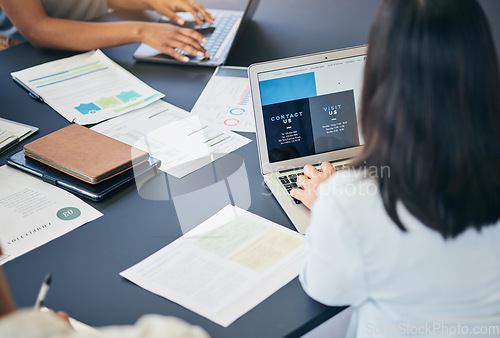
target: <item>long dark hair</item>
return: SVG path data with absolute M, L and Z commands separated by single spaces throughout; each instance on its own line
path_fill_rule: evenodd
M 500 220 L 500 91 L 498 63 L 488 23 L 484 13 L 476 0 L 384 0 L 377 13 L 370 35 L 361 106 L 361 125 L 366 147 L 354 166 L 389 166 L 390 175 L 378 176 L 379 187 L 386 211 L 394 222 L 405 232 L 396 210 L 397 201 L 401 201 L 411 213 L 425 225 L 441 233 L 444 238 L 455 237 L 471 226 L 478 229 Z

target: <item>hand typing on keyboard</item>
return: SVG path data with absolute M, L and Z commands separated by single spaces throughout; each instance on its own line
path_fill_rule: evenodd
M 204 22 L 211 24 L 215 23 L 212 15 L 202 6 L 196 2 L 188 0 L 144 0 L 148 7 L 163 15 L 179 25 L 182 26 L 185 24 L 185 19 L 175 13 L 182 12 L 191 13 L 194 19 L 199 26 L 203 26 Z
M 105 13 L 106 8 L 100 8 L 107 5 L 109 9 L 116 9 L 138 11 L 149 9 L 154 10 L 178 24 L 176 25 L 156 22 L 138 21 L 96 22 L 89 23 L 84 21 L 84 11 L 71 8 L 61 17 L 53 17 L 47 14 L 42 5 L 43 0 L 30 0 L 28 7 L 25 1 L 6 1 L 0 0 L 3 11 L 18 31 L 22 32 L 35 47 L 42 48 L 82 51 L 104 48 L 131 43 L 143 43 L 165 54 L 187 63 L 191 59 L 186 55 L 181 54 L 179 50 L 199 58 L 207 58 L 211 54 L 201 45 L 209 43 L 204 35 L 192 29 L 183 27 L 186 20 L 181 17 L 183 13 L 188 13 L 188 17 L 195 20 L 200 26 L 205 23 L 213 24 L 214 18 L 209 12 L 196 2 L 191 0 L 115 0 L 101 1 L 104 6 L 92 6 L 87 15 L 100 15 Z
M 171 25 L 160 19 L 160 24 L 156 23 L 144 23 L 142 29 L 138 30 L 143 37 L 140 41 L 174 58 L 187 63 L 190 59 L 189 55 L 202 59 L 210 57 L 210 52 L 201 45 L 206 44 L 207 40 L 204 36 L 204 32 L 193 29 L 197 25 L 200 27 L 208 27 L 214 23 L 214 18 L 205 8 L 194 1 L 186 0 L 142 0 L 149 9 L 153 9 L 171 21 Z M 193 17 L 188 19 L 195 19 L 191 23 L 196 25 L 189 25 L 190 22 L 183 13 Z
M 319 184 L 325 181 L 336 171 L 330 162 L 323 162 L 321 165 L 321 170 L 316 169 L 313 165 L 306 165 L 303 170 L 303 175 L 298 175 L 296 182 L 300 188 L 295 188 L 290 191 L 291 196 L 296 199 L 302 202 L 307 208 L 311 209 L 313 205 L 317 198 L 317 188 Z

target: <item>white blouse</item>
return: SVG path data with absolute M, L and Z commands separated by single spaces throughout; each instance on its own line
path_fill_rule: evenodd
M 141 317 L 135 325 L 112 326 L 99 328 L 96 330 L 88 328 L 75 326 L 74 328 L 53 314 L 47 312 L 37 311 L 36 312 L 31 309 L 25 309 L 13 313 L 7 316 L 0 318 L 0 337 L 5 338 L 120 338 L 209 338 L 209 335 L 200 327 L 191 325 L 180 319 L 173 317 L 168 317 L 152 314 Z
M 362 177 L 362 172 L 353 170 L 335 173 L 329 180 L 321 185 L 318 191 L 318 198 L 312 210 L 311 224 L 306 233 L 303 267 L 300 278 L 303 288 L 314 299 L 327 305 L 353 305 L 355 308 L 347 336 L 364 337 L 419 336 L 442 337 L 463 336 L 500 337 L 500 223 L 484 228 L 479 232 L 471 228 L 454 239 L 444 240 L 439 233 L 425 226 L 408 212 L 401 203 L 397 208 L 399 217 L 408 231 L 403 233 L 388 216 L 383 206 L 376 180 Z

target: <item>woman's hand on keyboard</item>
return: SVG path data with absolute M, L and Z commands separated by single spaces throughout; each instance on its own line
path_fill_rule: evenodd
M 209 57 L 209 53 L 200 45 L 207 42 L 204 36 L 195 30 L 181 27 L 165 23 L 155 23 L 143 22 L 140 31 L 141 41 L 165 54 L 169 55 L 178 60 L 185 62 L 189 61 L 189 57 L 180 53 L 175 49 L 181 50 L 193 56 L 202 58 Z
M 158 12 L 158 13 L 167 17 L 174 22 L 182 26 L 184 24 L 184 20 L 175 13 L 180 12 L 187 12 L 192 14 L 194 18 L 198 25 L 202 26 L 204 21 L 213 24 L 214 20 L 213 16 L 202 6 L 195 1 L 185 0 L 145 0 L 146 5 L 150 8 Z
M 317 198 L 317 188 L 320 184 L 328 179 L 335 171 L 331 163 L 327 162 L 323 162 L 321 165 L 321 171 L 317 170 L 314 166 L 310 165 L 306 165 L 303 170 L 304 174 L 297 177 L 297 183 L 301 188 L 292 189 L 290 193 L 292 197 L 296 199 L 301 201 L 307 208 L 311 209 L 315 202 Z

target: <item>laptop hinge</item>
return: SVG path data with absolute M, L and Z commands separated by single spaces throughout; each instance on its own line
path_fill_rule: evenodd
M 332 164 L 336 163 L 349 161 L 348 157 L 343 159 L 339 159 L 331 161 L 328 161 Z M 291 168 L 293 169 L 288 169 L 280 171 L 277 172 L 281 173 L 285 173 L 293 171 L 301 170 L 303 168 Z M 315 164 L 311 164 L 315 167 L 319 168 L 321 165 L 321 163 L 317 163 Z

